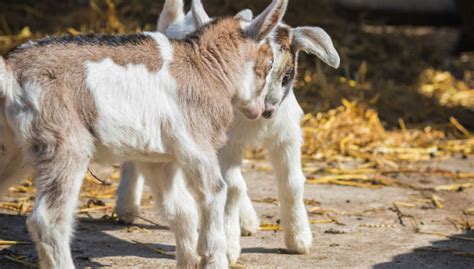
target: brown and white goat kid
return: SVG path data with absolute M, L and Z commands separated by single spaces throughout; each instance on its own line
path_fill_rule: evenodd
M 74 214 L 82 181 L 91 159 L 114 161 L 119 160 L 136 161 L 149 182 L 154 182 L 161 192 L 169 209 L 180 213 L 182 197 L 176 197 L 176 188 L 183 187 L 173 181 L 173 174 L 180 168 L 188 179 L 188 186 L 194 193 L 201 213 L 198 246 L 202 266 L 212 268 L 226 268 L 228 264 L 224 226 L 224 211 L 227 189 L 219 167 L 217 151 L 226 141 L 226 132 L 233 119 L 233 108 L 253 119 L 259 118 L 263 111 L 264 98 L 267 92 L 267 78 L 274 58 L 265 39 L 281 20 L 286 10 L 287 0 L 273 0 L 272 4 L 259 16 L 249 24 L 241 24 L 240 18 L 222 18 L 206 25 L 195 34 L 181 41 L 170 40 L 160 33 L 147 33 L 122 36 L 104 36 L 94 35 L 71 37 L 49 38 L 24 45 L 0 61 L 0 95 L 5 98 L 7 120 L 33 171 L 37 193 L 34 209 L 28 219 L 28 227 L 38 251 L 41 268 L 75 268 L 70 251 L 70 241 L 73 230 Z M 194 249 L 178 248 L 178 266 L 190 267 L 198 264 Z M 194 235 L 181 232 L 181 225 L 188 221 L 187 216 L 178 216 L 174 230 L 177 242 Z M 201 5 L 199 0 L 193 0 L 193 13 Z M 203 23 L 195 16 L 196 29 Z M 168 175 L 158 178 L 157 173 Z
M 302 134 L 300 126 L 300 120 L 303 114 L 292 90 L 297 68 L 298 52 L 303 51 L 316 56 L 332 67 L 337 68 L 340 60 L 329 36 L 319 27 L 306 27 L 292 28 L 281 23 L 269 37 L 274 57 L 274 64 L 269 77 L 270 90 L 266 97 L 266 109 L 264 116 L 268 118 L 255 121 L 249 120 L 240 113 L 236 113 L 234 122 L 229 130 L 229 140 L 226 146 L 219 151 L 219 159 L 224 178 L 228 186 L 228 198 L 226 208 L 225 226 L 228 242 L 228 256 L 231 262 L 235 262 L 240 254 L 240 228 L 245 233 L 255 233 L 259 225 L 258 217 L 247 194 L 246 187 L 241 171 L 242 151 L 245 146 L 263 146 L 269 151 L 278 182 L 282 222 L 285 232 L 286 245 L 292 253 L 307 253 L 312 243 L 312 236 L 304 204 L 303 195 L 305 177 L 301 169 L 301 154 Z M 133 163 L 127 163 L 122 166 L 122 176 L 118 191 L 116 212 L 127 221 L 131 221 L 138 213 L 142 191 L 143 179 Z M 158 30 L 173 38 L 183 38 L 195 30 L 193 13 L 183 14 L 183 0 L 167 0 L 159 19 Z M 246 20 L 253 20 L 250 10 L 244 10 L 236 16 Z M 201 7 L 198 10 L 201 20 L 207 21 L 211 20 Z M 188 214 L 193 215 L 193 207 L 187 207 Z M 239 207 L 240 209 L 240 224 L 239 228 Z M 185 192 L 181 196 L 186 197 Z

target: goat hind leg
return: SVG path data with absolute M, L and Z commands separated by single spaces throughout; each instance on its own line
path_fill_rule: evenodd
M 151 187 L 157 207 L 168 222 L 170 227 L 175 234 L 177 259 L 177 268 L 195 268 L 198 264 L 198 257 L 196 252 L 197 246 L 198 235 L 197 231 L 199 218 L 195 202 L 192 196 L 186 188 L 183 176 L 176 165 L 171 162 L 166 164 L 140 164 L 136 167 L 142 172 L 146 180 L 147 185 Z
M 125 223 L 130 224 L 135 220 L 136 216 L 138 216 L 143 192 L 144 181 L 144 177 L 137 168 L 135 163 L 131 162 L 125 162 L 121 164 L 120 182 L 117 191 L 117 196 L 115 212 L 118 214 L 119 219 Z
M 219 159 L 223 175 L 225 180 L 228 185 L 228 195 L 226 207 L 226 215 L 233 214 L 235 206 L 239 208 L 240 232 L 242 236 L 248 236 L 256 233 L 260 225 L 260 220 L 252 204 L 250 197 L 248 196 L 246 184 L 241 169 L 242 155 L 243 147 L 241 146 L 230 143 L 219 151 Z
M 224 212 L 226 201 L 227 186 L 221 175 L 219 163 L 215 154 L 199 157 L 195 155 L 186 159 L 186 162 L 181 164 L 187 178 L 189 184 L 193 189 L 200 212 L 200 225 L 198 245 L 198 254 L 201 256 L 200 267 L 205 268 L 227 268 L 229 262 L 226 253 L 227 247 L 226 236 L 224 226 Z
M 40 268 L 63 269 L 70 269 L 75 267 L 72 258 L 70 250 L 70 243 L 73 231 L 74 219 L 81 185 L 89 163 L 90 151 L 85 152 L 87 147 L 83 144 L 79 147 L 76 143 L 71 147 L 63 146 L 51 153 L 48 157 L 36 160 L 34 165 L 35 175 L 35 183 L 37 190 L 37 194 L 34 208 L 27 220 L 27 226 L 38 251 Z

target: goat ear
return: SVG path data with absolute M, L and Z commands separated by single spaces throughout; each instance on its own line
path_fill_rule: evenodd
M 282 19 L 285 14 L 288 4 L 288 0 L 273 0 L 271 4 L 256 18 L 244 29 L 246 35 L 258 41 L 265 39 L 272 30 L 280 23 Z
M 203 26 L 211 21 L 211 19 L 206 12 L 201 1 L 202 0 L 192 0 L 192 5 L 191 10 L 192 12 L 195 29 L 199 29 Z
M 340 64 L 340 57 L 334 46 L 330 36 L 322 29 L 318 27 L 299 27 L 294 29 L 293 30 L 293 39 L 292 44 L 293 48 L 297 51 L 302 51 L 316 56 L 325 63 L 334 68 L 338 68 Z
M 248 22 L 252 21 L 254 17 L 253 13 L 250 9 L 246 9 L 241 11 L 237 14 L 236 14 L 235 18 L 241 19 Z
M 183 0 L 166 0 L 162 11 L 160 14 L 157 27 L 157 30 L 162 33 L 166 32 L 166 31 L 171 25 L 180 21 L 184 20 L 185 15 L 184 14 L 184 4 Z

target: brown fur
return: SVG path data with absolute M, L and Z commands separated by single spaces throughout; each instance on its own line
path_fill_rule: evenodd
M 278 65 L 279 69 L 276 70 L 279 77 L 283 78 L 283 84 L 285 84 L 286 80 L 290 80 L 294 79 L 296 75 L 297 63 L 297 53 L 292 46 L 292 38 L 293 38 L 290 27 L 285 26 L 279 26 L 276 30 L 276 37 L 275 41 L 280 45 L 280 50 L 282 62 Z
M 50 171 L 46 167 L 52 167 L 47 164 L 56 159 L 61 159 L 61 152 L 71 144 L 69 136 L 82 131 L 79 129 L 86 128 L 92 136 L 97 114 L 95 102 L 90 91 L 86 86 L 85 79 L 85 65 L 87 61 L 97 62 L 108 58 L 121 65 L 125 66 L 129 64 L 144 64 L 151 71 L 158 71 L 162 65 L 159 51 L 154 40 L 149 38 L 140 45 L 128 45 L 121 47 L 115 47 L 95 45 L 61 44 L 52 44 L 44 46 L 33 46 L 29 48 L 21 49 L 11 54 L 7 60 L 19 84 L 24 86 L 27 82 L 39 84 L 41 91 L 40 116 L 35 119 L 32 124 L 33 142 L 31 152 L 35 157 L 35 164 L 40 178 L 43 173 L 45 178 L 49 177 Z M 47 201 L 48 205 L 52 208 L 62 203 L 61 192 L 67 191 L 60 188 L 64 179 L 58 176 L 49 180 L 42 186 L 49 194 Z M 41 168 L 45 164 L 45 170 Z
M 285 50 L 290 50 L 291 48 L 291 30 L 289 27 L 283 26 L 279 26 L 276 30 L 276 42 Z
M 93 137 L 97 112 L 93 98 L 85 82 L 85 63 L 110 59 L 117 64 L 125 66 L 129 64 L 144 64 L 152 72 L 158 71 L 163 65 L 159 49 L 154 39 L 148 38 L 138 44 L 128 44 L 121 46 L 109 46 L 97 44 L 54 43 L 21 49 L 11 54 L 7 60 L 18 82 L 24 86 L 28 83 L 35 83 L 40 86 L 41 92 L 40 115 L 34 119 L 32 126 L 32 139 L 31 152 L 34 156 L 38 181 L 43 177 L 47 180 L 42 187 L 48 194 L 48 206 L 53 207 L 63 202 L 59 193 L 61 182 L 66 175 L 61 175 L 61 171 L 48 171 L 48 167 L 60 167 L 60 165 L 50 166 L 51 162 L 60 162 L 62 156 L 75 156 L 79 159 L 89 158 L 81 153 L 67 152 L 73 142 L 72 134 L 88 132 Z M 239 20 L 231 18 L 226 18 L 204 28 L 197 37 L 192 37 L 184 41 L 173 41 L 174 49 L 174 58 L 170 65 L 170 73 L 178 82 L 178 100 L 187 118 L 187 124 L 197 143 L 208 149 L 217 149 L 227 141 L 226 132 L 233 119 L 232 97 L 238 90 L 235 85 L 239 85 L 245 71 L 244 64 L 256 58 L 255 71 L 260 93 L 263 88 L 266 75 L 271 69 L 270 63 L 273 57 L 269 44 L 260 47 L 252 40 L 245 37 L 242 32 Z M 166 123 L 162 128 L 169 128 Z
M 256 94 L 259 96 L 265 85 L 265 80 L 268 74 L 271 70 L 273 66 L 274 57 L 272 49 L 268 41 L 261 46 L 256 56 L 256 60 L 254 69 L 255 75 L 257 79 L 255 84 L 257 88 Z
M 203 142 L 211 138 L 212 146 L 218 148 L 225 144 L 227 138 L 225 132 L 233 121 L 233 114 L 231 98 L 237 89 L 233 89 L 236 82 L 243 75 L 231 70 L 243 70 L 242 66 L 248 59 L 243 58 L 243 54 L 252 57 L 259 56 L 255 71 L 260 71 L 259 80 L 262 88 L 257 94 L 263 89 L 264 79 L 270 68 L 262 66 L 271 60 L 271 49 L 264 46 L 263 50 L 270 53 L 260 54 L 257 47 L 254 43 L 243 36 L 236 37 L 235 32 L 241 30 L 239 21 L 231 18 L 222 19 L 216 24 L 201 31 L 202 36 L 198 39 L 191 39 L 184 42 L 175 42 L 175 58 L 170 67 L 170 72 L 177 80 L 180 90 L 178 94 L 179 101 L 187 111 L 186 112 L 188 125 L 197 141 Z M 240 42 L 240 49 L 247 50 L 240 53 L 237 48 Z M 196 89 L 187 85 L 200 85 Z M 186 73 L 190 76 L 182 76 Z
M 127 45 L 116 47 L 95 45 L 59 44 L 53 44 L 45 46 L 34 46 L 30 48 L 20 50 L 16 53 L 11 54 L 7 60 L 11 66 L 18 82 L 22 85 L 27 82 L 34 82 L 39 84 L 44 92 L 42 98 L 47 104 L 41 104 L 42 107 L 53 107 L 57 109 L 61 107 L 68 111 L 75 111 L 77 116 L 82 120 L 87 128 L 92 132 L 96 117 L 96 111 L 94 101 L 90 92 L 85 86 L 85 65 L 86 61 L 97 62 L 109 58 L 117 64 L 124 66 L 131 64 L 144 64 L 152 73 L 162 68 L 160 53 L 153 38 L 149 38 L 140 45 Z M 61 116 L 56 123 L 63 123 L 65 114 L 54 113 Z M 49 118 L 47 114 L 44 118 Z

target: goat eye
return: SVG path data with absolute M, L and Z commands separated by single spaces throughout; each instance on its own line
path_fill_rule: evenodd
M 289 73 L 287 73 L 284 77 L 282 81 L 282 85 L 284 86 L 288 85 L 291 80 L 291 74 Z

